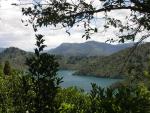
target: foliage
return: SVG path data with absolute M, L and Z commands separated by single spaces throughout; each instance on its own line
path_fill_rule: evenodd
M 93 88 L 90 94 L 83 93 L 75 89 L 59 89 L 59 84 L 61 80 L 57 78 L 56 73 L 58 70 L 58 65 L 53 56 L 41 52 L 45 46 L 43 43 L 42 35 L 36 35 L 37 39 L 37 43 L 35 44 L 39 47 L 35 51 L 35 55 L 26 61 L 28 65 L 31 79 L 31 85 L 27 85 L 30 83 L 28 79 L 24 78 L 24 82 L 22 81 L 20 85 L 24 86 L 23 94 L 18 94 L 16 101 L 14 101 L 14 94 L 17 95 L 17 92 L 23 91 L 17 86 L 15 90 L 11 91 L 9 86 L 6 85 L 6 90 L 2 83 L 0 90 L 2 90 L 2 95 L 1 93 L 2 101 L 1 107 L 2 112 L 10 112 L 14 110 L 16 112 L 22 112 L 18 110 L 28 111 L 31 113 L 38 113 L 36 112 L 45 113 L 57 113 L 55 112 L 64 113 L 150 113 L 150 92 L 147 87 L 142 84 L 140 84 L 130 87 L 121 87 L 112 89 L 112 88 L 103 89 L 99 87 L 94 84 L 92 86 Z M 134 40 L 136 36 L 140 33 L 144 32 L 147 34 L 144 34 L 140 41 L 150 36 L 149 32 L 150 28 L 149 24 L 150 22 L 150 4 L 149 0 L 145 1 L 137 0 L 128 0 L 130 1 L 122 0 L 101 0 L 100 3 L 102 3 L 101 7 L 95 8 L 92 2 L 88 3 L 84 0 L 80 0 L 75 3 L 73 2 L 68 2 L 68 0 L 48 0 L 46 4 L 36 4 L 32 7 L 22 8 L 23 14 L 31 17 L 29 22 L 33 24 L 34 31 L 37 31 L 37 27 L 52 25 L 56 27 L 61 24 L 63 28 L 64 27 L 73 27 L 77 23 L 82 22 L 86 33 L 82 36 L 89 39 L 91 34 L 98 32 L 98 27 L 90 27 L 96 13 L 104 12 L 104 17 L 105 21 L 104 28 L 106 29 L 112 26 L 119 29 L 119 32 L 124 33 L 126 34 L 119 34 L 119 41 L 123 42 L 126 40 Z M 128 22 L 124 24 L 119 20 L 112 17 L 109 17 L 107 12 L 114 10 L 119 10 L 121 9 L 130 9 L 131 13 L 127 18 Z M 89 61 L 85 60 L 82 66 L 90 71 L 92 71 L 93 67 L 98 65 L 95 61 L 86 67 L 86 64 L 89 64 Z M 141 67 L 140 63 L 135 65 L 137 69 Z M 134 72 L 129 70 L 129 72 L 136 75 L 134 69 Z M 116 57 L 112 55 L 111 58 L 115 59 Z M 121 56 L 117 59 L 124 59 Z M 70 34 L 67 28 L 66 32 Z M 111 67 L 109 64 L 105 67 Z M 139 58 L 137 55 L 135 60 Z M 71 63 L 75 63 L 75 61 L 71 61 Z M 8 106 L 13 106 L 12 108 Z M 146 54 L 142 54 L 143 56 Z M 19 107 L 19 103 L 21 103 Z M 110 63 L 113 64 L 113 62 Z M 118 62 L 115 63 L 118 64 Z
M 90 35 L 99 31 L 97 26 L 98 25 L 93 25 L 93 21 L 94 19 L 98 21 L 99 21 L 97 18 L 96 14 L 101 13 L 102 13 L 102 16 L 97 17 L 102 19 L 105 20 L 104 25 L 103 23 L 104 29 L 113 28 L 109 26 L 112 26 L 118 29 L 119 34 L 116 35 L 120 38 L 118 39 L 121 43 L 127 40 L 135 40 L 136 36 L 140 33 L 145 33 L 141 38 L 140 42 L 141 41 L 150 36 L 149 32 L 150 28 L 149 24 L 150 16 L 150 1 L 148 0 L 140 1 L 142 0 L 110 0 L 112 1 L 106 0 L 97 0 L 95 6 L 93 1 L 79 0 L 75 1 L 75 0 L 71 1 L 67 0 L 47 0 L 46 2 L 38 3 L 34 4 L 34 7 L 30 7 L 22 8 L 22 10 L 23 14 L 30 17 L 29 21 L 33 26 L 34 30 L 37 31 L 37 27 L 39 27 L 51 25 L 56 27 L 61 25 L 62 27 L 69 28 L 65 31 L 69 34 L 71 34 L 67 31 L 72 27 L 77 25 L 77 27 L 80 26 L 84 28 L 85 32 L 83 36 L 87 39 L 90 38 Z M 108 12 L 112 13 L 113 11 L 116 12 L 119 10 L 128 10 L 130 14 L 125 17 L 126 22 L 125 22 L 111 16 L 110 17 Z M 109 41 L 115 41 L 111 37 Z M 80 23 L 82 24 L 77 24 Z
M 57 108 L 56 109 L 55 95 L 57 94 L 57 90 L 59 87 L 60 82 L 61 84 L 61 78 L 58 78 L 56 75 L 57 70 L 58 72 L 58 64 L 55 59 L 55 57 L 46 53 L 41 53 L 46 45 L 43 44 L 44 40 L 42 35 L 36 35 L 37 40 L 36 44 L 37 48 L 35 50 L 35 55 L 28 59 L 27 60 L 27 64 L 29 67 L 29 72 L 31 75 L 33 86 L 32 86 L 33 88 L 32 89 L 35 94 L 34 93 L 35 97 L 33 99 L 32 105 L 28 105 L 31 107 L 33 107 L 28 110 L 29 112 L 38 113 L 36 112 L 45 113 L 52 113 L 56 112 Z
M 61 81 L 61 78 L 56 77 L 56 73 L 58 70 L 58 64 L 55 60 L 55 57 L 45 53 L 41 53 L 46 45 L 43 44 L 44 40 L 42 35 L 36 35 L 37 40 L 36 44 L 38 48 L 35 49 L 35 53 L 32 57 L 27 59 L 27 64 L 29 67 L 29 72 L 18 72 L 14 70 L 7 76 L 1 75 L 0 78 L 1 82 L 0 83 L 1 84 L 0 89 L 0 100 L 1 98 L 0 107 L 0 112 L 5 113 L 19 113 L 23 112 L 36 113 L 38 112 L 43 113 L 53 113 L 57 111 L 57 103 L 55 100 L 55 95 L 57 94 L 57 90 Z
M 131 87 L 124 87 L 124 86 L 113 89 L 111 88 L 104 89 L 94 84 L 92 84 L 92 89 L 90 93 L 86 93 L 78 90 L 75 88 L 60 89 L 58 95 L 57 94 L 57 99 L 59 100 L 61 105 L 60 108 L 60 113 L 149 113 L 150 111 L 150 92 L 144 84 L 138 84 L 137 86 Z
M 5 113 L 19 113 L 23 111 L 24 111 L 25 107 L 24 101 L 22 97 L 24 97 L 21 95 L 25 95 L 23 91 L 24 91 L 24 87 L 22 87 L 22 82 L 21 84 L 22 78 L 22 73 L 21 73 L 17 71 L 14 71 L 10 74 L 12 75 L 6 76 L 4 75 L 0 76 L 0 112 Z
M 3 74 L 3 67 L 1 63 L 0 65 L 0 76 L 4 75 Z
M 150 107 L 149 109 L 150 103 L 150 93 L 148 89 L 142 84 L 134 87 L 122 87 L 113 89 L 109 88 L 108 88 L 105 90 L 99 87 L 94 84 L 92 85 L 93 89 L 91 92 L 90 98 L 91 100 L 90 110 L 89 113 L 100 113 L 98 112 L 105 113 L 140 113 L 149 113 L 150 111 Z
M 94 84 L 92 84 L 92 89 L 90 93 L 87 93 L 82 90 L 78 90 L 78 89 L 73 87 L 64 89 L 62 88 L 58 88 L 54 99 L 55 105 L 53 102 L 53 107 L 58 108 L 52 113 L 149 113 L 150 111 L 150 92 L 148 88 L 142 83 L 137 84 L 131 87 L 121 86 L 117 88 L 109 88 L 105 89 L 101 88 Z M 23 73 L 17 72 L 18 71 L 13 71 L 11 75 L 12 76 L 0 76 L 0 112 L 5 113 L 24 113 L 28 111 L 30 113 L 37 113 L 36 109 L 39 109 L 35 105 L 37 101 L 37 97 L 35 89 L 35 85 L 32 79 L 31 75 L 27 75 L 23 76 Z M 46 100 L 40 100 L 42 101 L 46 104 L 48 104 Z M 43 105 L 41 109 L 45 109 Z M 50 113 L 48 112 L 43 112 L 46 113 Z M 51 102 L 53 101 L 48 101 Z
M 60 113 L 85 113 L 87 112 L 87 108 L 88 108 L 90 104 L 90 100 L 88 95 L 84 92 L 83 91 L 78 89 L 74 87 L 69 87 L 71 88 L 61 89 L 60 88 L 58 95 L 57 93 L 57 98 L 56 98 L 60 105 L 60 109 L 59 107 Z

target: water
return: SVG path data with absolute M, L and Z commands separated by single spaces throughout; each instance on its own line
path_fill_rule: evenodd
M 74 71 L 62 70 L 58 72 L 58 75 L 61 77 L 63 77 L 63 81 L 65 82 L 61 83 L 61 86 L 65 88 L 73 86 L 77 86 L 75 87 L 83 89 L 86 91 L 90 91 L 91 89 L 91 83 L 95 83 L 100 86 L 104 88 L 109 86 L 117 82 L 122 80 L 120 79 L 115 79 L 107 78 L 103 78 L 88 76 L 81 76 L 73 75 Z

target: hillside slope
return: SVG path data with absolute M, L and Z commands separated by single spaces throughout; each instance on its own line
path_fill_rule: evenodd
M 140 67 L 138 70 L 139 72 L 146 69 L 147 67 L 150 56 L 150 43 L 146 43 L 139 46 L 138 47 L 132 54 L 130 57 L 128 57 L 132 50 L 132 48 L 128 48 L 124 50 L 122 50 L 109 56 L 101 57 L 64 57 L 58 58 L 60 63 L 60 67 L 63 69 L 72 69 L 77 70 L 76 74 L 81 75 L 90 75 L 104 77 L 119 77 L 124 76 L 127 71 L 129 71 L 128 67 L 129 68 L 133 67 Z
M 76 74 L 87 76 L 85 75 L 104 77 L 110 77 L 112 78 L 124 76 L 127 71 L 128 71 L 127 67 L 137 67 L 139 72 L 146 69 L 148 64 L 147 62 L 149 61 L 150 57 L 150 43 L 146 43 L 139 46 L 138 47 L 133 53 L 132 51 L 132 56 L 129 57 L 129 59 L 127 59 L 128 56 L 132 49 L 133 48 L 128 48 L 120 51 L 109 56 L 63 56 L 57 55 L 56 57 L 60 65 L 60 69 L 63 69 L 76 70 Z M 17 48 L 12 47 L 8 48 L 1 53 L 0 54 L 0 61 L 3 65 L 5 61 L 8 60 L 13 67 L 14 68 L 23 70 L 27 68 L 26 67 L 25 63 L 26 57 L 29 57 L 32 53 L 27 52 L 19 49 Z M 124 65 L 127 64 L 129 65 Z
M 17 69 L 24 70 L 25 66 L 26 67 L 25 63 L 26 57 L 28 57 L 31 53 L 25 51 L 15 47 L 9 47 L 11 48 L 7 48 L 2 52 L 0 54 L 0 63 L 4 64 L 4 63 L 6 60 L 9 61 L 12 67 L 13 68 Z
M 57 47 L 57 48 L 49 50 L 48 53 L 57 55 L 68 56 L 107 56 L 114 53 L 129 47 L 133 46 L 133 44 L 123 44 L 113 45 L 105 43 L 102 43 L 94 41 L 87 41 L 89 42 L 81 43 L 64 43 Z

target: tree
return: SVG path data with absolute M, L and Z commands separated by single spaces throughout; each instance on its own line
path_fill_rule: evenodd
M 86 37 L 86 39 L 90 38 L 90 35 L 94 33 L 98 32 L 98 27 L 92 27 L 93 22 L 91 21 L 96 18 L 95 14 L 100 13 L 104 13 L 102 17 L 105 21 L 104 28 L 106 29 L 112 26 L 119 29 L 120 34 L 118 34 L 119 39 L 117 39 L 121 42 L 123 42 L 127 40 L 135 40 L 135 39 L 139 33 L 142 33 L 142 36 L 140 42 L 146 38 L 150 36 L 150 31 L 149 33 L 150 27 L 150 0 L 127 0 L 129 1 L 123 0 L 97 0 L 97 4 L 95 7 L 92 1 L 84 0 L 48 0 L 44 3 L 41 3 L 37 2 L 37 3 L 32 5 L 35 7 L 30 7 L 22 8 L 22 10 L 23 14 L 30 17 L 29 21 L 33 26 L 34 30 L 37 31 L 37 27 L 47 26 L 51 25 L 55 27 L 60 26 L 61 24 L 61 26 L 66 28 L 66 32 L 69 34 L 68 30 L 79 23 L 83 23 L 83 27 L 85 30 L 83 37 Z M 109 17 L 108 12 L 112 13 L 112 11 L 123 10 L 129 10 L 131 14 L 127 16 L 125 24 L 120 20 L 113 17 Z M 108 40 L 110 41 L 114 41 L 113 38 Z
M 104 88 L 99 87 L 95 84 L 92 84 L 92 89 L 90 94 L 91 104 L 89 108 L 87 109 L 89 109 L 88 113 L 150 113 L 150 103 L 149 99 L 150 95 L 150 92 L 144 84 L 138 84 L 138 85 L 134 87 L 130 87 L 120 86 L 122 87 L 111 89 L 113 88 L 102 89 Z
M 0 64 L 0 76 L 4 75 L 3 74 L 3 67 L 1 63 Z
M 3 71 L 5 75 L 10 75 L 11 73 L 11 67 L 9 61 L 5 61 L 5 63 Z
M 47 54 L 48 53 L 41 53 L 46 45 L 43 44 L 45 40 L 44 40 L 42 35 L 36 35 L 36 40 L 37 38 L 36 44 L 37 48 L 35 50 L 35 54 L 31 58 L 27 59 L 26 65 L 27 64 L 29 68 L 29 75 L 31 75 L 32 83 L 34 84 L 28 89 L 32 88 L 30 89 L 35 93 L 33 98 L 32 99 L 31 98 L 32 102 L 30 102 L 28 111 L 32 113 L 38 113 L 36 112 L 43 113 L 55 113 L 57 109 L 57 105 L 55 101 L 55 97 L 57 93 L 57 91 L 61 82 L 61 78 L 59 78 L 57 77 L 58 65 L 57 61 L 55 60 L 55 56 Z

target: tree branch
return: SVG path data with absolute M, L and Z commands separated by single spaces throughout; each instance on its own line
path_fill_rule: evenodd
M 86 13 L 89 14 L 87 13 L 92 14 L 102 12 L 106 11 L 104 12 L 114 10 L 126 9 L 130 9 L 131 10 L 140 12 L 145 13 L 150 13 L 150 11 L 138 8 L 136 7 L 128 6 L 126 7 L 107 7 L 109 8 L 105 7 L 107 8 L 102 8 L 97 10 L 89 11 L 85 11 L 77 13 L 73 15 L 69 15 L 72 17 L 75 17 Z

